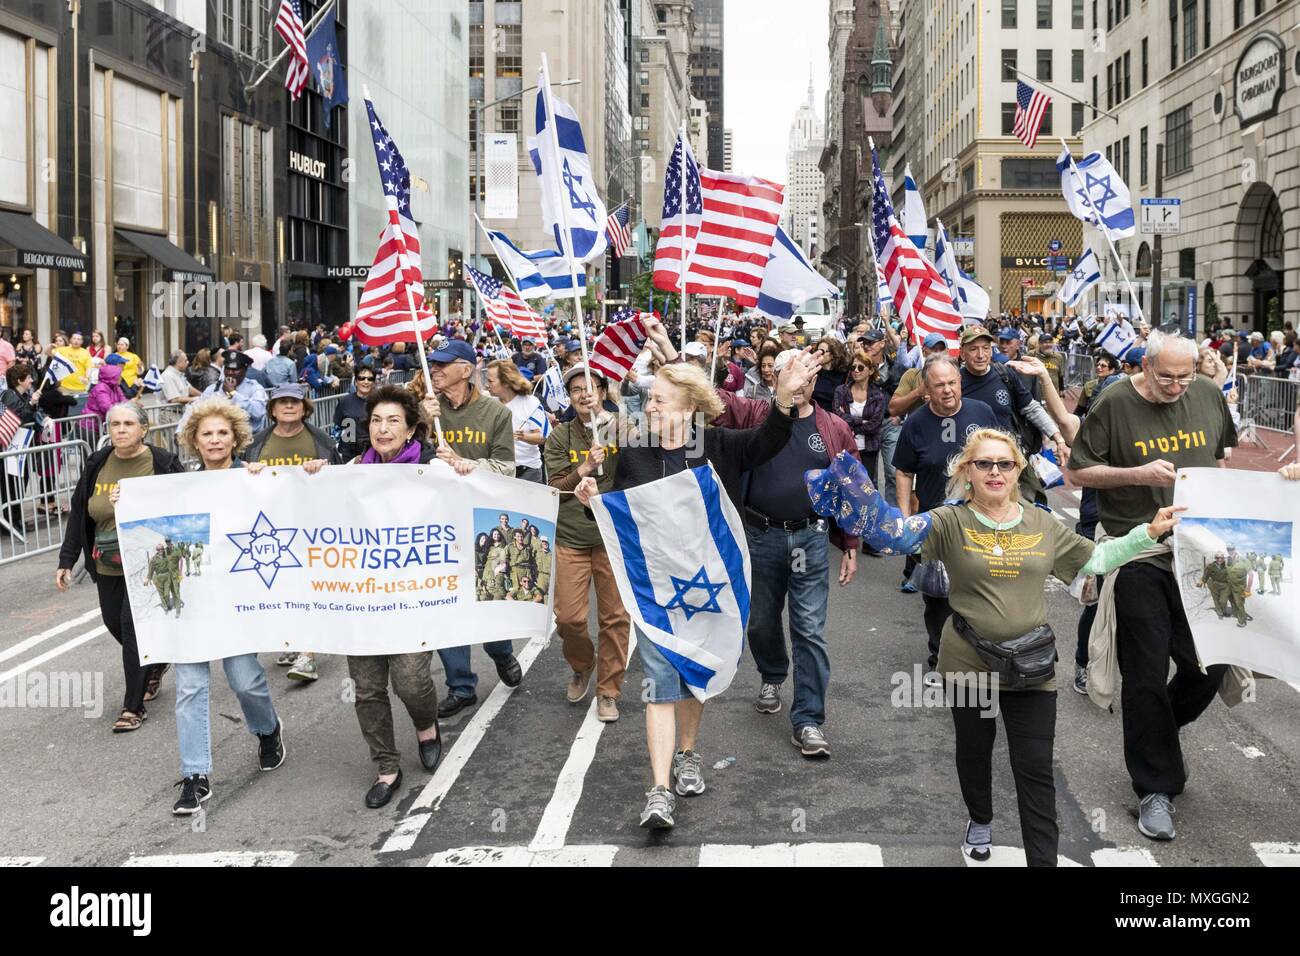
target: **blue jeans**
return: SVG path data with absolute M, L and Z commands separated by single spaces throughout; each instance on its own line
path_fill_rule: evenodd
M 210 662 L 175 664 L 176 678 L 176 701 L 175 708 L 182 775 L 187 777 L 195 774 L 210 775 L 212 771 L 209 698 L 210 686 Z M 225 658 L 222 662 L 228 682 L 238 699 L 248 730 L 255 735 L 272 733 L 278 725 L 278 718 L 273 706 L 265 673 L 256 655 L 252 653 Z
M 479 677 L 473 671 L 470 658 L 471 645 L 457 647 L 437 650 L 443 666 L 448 694 L 464 698 L 474 695 Z M 483 643 L 484 650 L 495 660 L 504 661 L 513 655 L 513 646 L 510 640 Z
M 829 548 L 827 532 L 815 526 L 796 532 L 773 529 L 762 531 L 747 525 L 746 532 L 752 568 L 751 609 L 748 632 L 751 651 L 763 682 L 779 685 L 785 681 L 790 664 L 781 617 L 787 598 L 794 669 L 794 693 L 790 720 L 796 732 L 804 726 L 821 726 L 825 721 L 825 698 L 831 669 L 824 635 L 829 589 Z
M 896 505 L 896 490 L 895 471 L 893 460 L 901 431 L 902 426 L 893 424 L 887 415 L 882 423 L 882 444 L 879 455 L 884 473 L 884 496 L 890 505 Z

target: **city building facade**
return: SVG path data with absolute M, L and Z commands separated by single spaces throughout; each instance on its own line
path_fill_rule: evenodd
M 823 175 L 818 165 L 825 142 L 824 126 L 816 110 L 814 89 L 810 78 L 806 99 L 797 112 L 789 130 L 787 145 L 786 199 L 783 223 L 787 233 L 809 256 L 814 255 L 820 233 Z
M 690 60 L 690 86 L 693 95 L 704 101 L 707 107 L 707 134 L 708 152 L 698 154 L 702 163 L 711 169 L 720 170 L 724 169 L 724 0 L 693 0 Z

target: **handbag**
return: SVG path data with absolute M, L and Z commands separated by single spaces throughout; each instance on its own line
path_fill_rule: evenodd
M 108 531 L 96 531 L 94 541 L 92 556 L 95 560 L 117 568 L 122 568 L 122 560 L 116 527 Z
M 910 583 L 924 595 L 934 598 L 946 598 L 949 593 L 949 578 L 944 563 L 939 560 L 928 560 L 919 563 L 910 578 Z
M 1039 686 L 1054 677 L 1057 658 L 1055 634 L 1049 624 L 1044 623 L 1025 634 L 1005 642 L 993 642 L 981 638 L 961 615 L 954 610 L 952 619 L 956 632 L 971 645 L 991 672 L 997 674 L 1002 685 L 1008 690 L 1024 690 Z

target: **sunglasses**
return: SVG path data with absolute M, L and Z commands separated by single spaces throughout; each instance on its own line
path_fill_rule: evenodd
M 867 366 L 860 364 L 855 364 L 850 368 L 854 372 L 864 372 L 869 370 Z
M 970 464 L 978 471 L 982 473 L 990 473 L 995 466 L 1001 473 L 1006 473 L 1016 469 L 1017 465 L 1014 460 L 1006 459 L 995 460 L 983 459 L 973 459 Z
M 372 376 L 359 376 L 355 378 L 357 382 L 373 382 L 377 380 Z

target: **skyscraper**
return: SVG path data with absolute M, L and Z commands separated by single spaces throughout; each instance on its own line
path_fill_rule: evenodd
M 690 82 L 693 95 L 705 101 L 708 111 L 707 134 L 708 148 L 707 167 L 719 170 L 724 168 L 723 62 L 723 0 L 694 0 L 692 15 L 694 25 L 691 40 L 690 67 Z
M 787 153 L 785 229 L 794 241 L 811 257 L 818 236 L 824 178 L 818 164 L 824 145 L 824 125 L 814 105 L 814 90 L 810 75 L 806 100 L 797 111 L 789 129 Z

